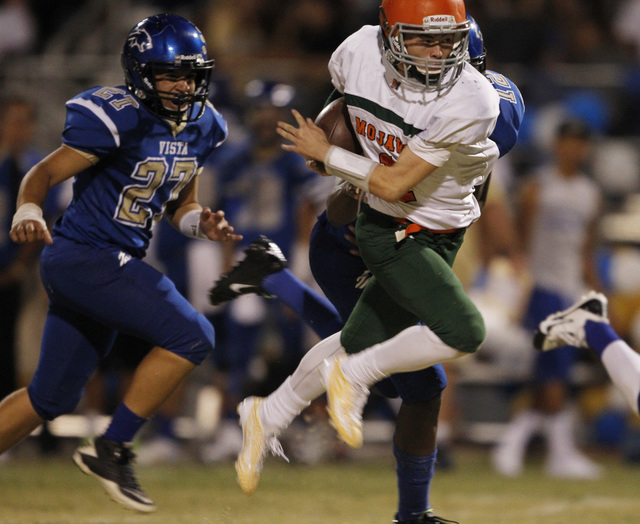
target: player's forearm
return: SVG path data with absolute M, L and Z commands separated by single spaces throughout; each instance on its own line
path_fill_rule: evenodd
M 370 193 L 384 200 L 391 201 L 398 201 L 411 186 L 406 186 L 399 177 L 395 177 L 388 173 L 392 168 L 383 166 L 372 160 L 332 145 L 323 160 L 327 173 L 336 176 L 358 188 L 366 193 Z
M 394 165 L 381 165 L 375 161 L 350 152 L 335 146 L 331 146 L 323 160 L 327 172 L 344 180 L 364 191 L 389 202 L 397 202 L 410 190 L 433 172 L 436 167 L 410 151 L 408 147 L 400 156 Z
M 17 199 L 17 207 L 29 202 L 41 207 L 45 200 L 52 184 L 50 175 L 44 167 L 39 165 L 31 169 L 23 179 L 19 191 Z
M 195 238 L 207 238 L 201 229 L 201 216 L 203 208 L 200 204 L 193 202 L 182 205 L 173 209 L 167 210 L 166 215 L 167 219 L 175 229 L 187 236 Z
M 379 166 L 373 172 L 369 182 L 369 193 L 387 202 L 397 202 L 411 189 L 412 185 L 405 182 L 399 178 L 393 177 L 390 171 L 391 167 Z
M 202 211 L 202 207 L 200 204 L 191 202 L 193 203 L 186 204 L 171 210 L 167 209 L 166 216 L 172 226 L 178 229 L 181 221 L 185 216 L 188 213 L 192 211 Z

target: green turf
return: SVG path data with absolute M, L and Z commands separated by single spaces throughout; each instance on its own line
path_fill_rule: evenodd
M 151 515 L 141 515 L 122 509 L 108 499 L 96 481 L 81 474 L 69 459 L 38 460 L 33 458 L 20 458 L 0 465 L 0 524 L 144 523 L 325 524 L 390 524 L 396 504 L 395 479 L 390 458 L 385 453 L 385 458 L 371 461 L 354 461 L 316 466 L 291 465 L 271 459 L 267 462 L 258 491 L 250 496 L 244 495 L 236 485 L 233 465 L 204 466 L 193 464 L 139 468 L 140 481 L 158 505 L 158 511 Z M 521 478 L 515 480 L 502 478 L 491 471 L 486 449 L 457 449 L 457 467 L 452 471 L 439 473 L 433 486 L 432 501 L 439 515 L 466 524 L 600 524 L 604 522 L 618 524 L 636 524 L 640 522 L 640 469 L 623 465 L 616 456 L 598 457 L 605 466 L 605 477 L 597 481 L 564 481 L 547 478 L 540 465 L 532 464 Z

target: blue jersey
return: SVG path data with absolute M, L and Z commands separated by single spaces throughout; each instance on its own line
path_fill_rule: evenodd
M 196 174 L 211 154 L 227 137 L 227 125 L 221 115 L 208 103 L 200 120 L 178 126 L 153 115 L 123 86 L 113 87 L 96 87 L 82 93 L 68 101 L 63 143 L 97 160 L 93 165 L 76 176 L 73 185 L 73 198 L 64 214 L 54 227 L 55 234 L 95 247 L 118 247 L 133 256 L 140 258 L 145 255 L 152 233 L 152 228 L 162 217 L 167 203 L 176 199 L 180 192 Z
M 523 99 L 518 89 L 513 82 L 501 74 L 491 71 L 485 71 L 485 76 L 492 84 L 499 96 L 500 100 L 500 112 L 494 130 L 489 138 L 497 144 L 501 157 L 510 151 L 516 143 L 520 127 L 524 114 L 525 108 Z

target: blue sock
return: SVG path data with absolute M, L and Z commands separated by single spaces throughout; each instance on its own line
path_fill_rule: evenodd
M 585 332 L 588 345 L 601 357 L 603 352 L 609 344 L 617 340 L 621 339 L 609 324 L 604 322 L 599 322 L 587 320 L 585 324 Z
M 286 269 L 265 277 L 262 283 L 262 288 L 269 294 L 277 298 L 297 314 L 301 318 L 323 339 L 341 330 L 343 325 L 339 314 L 334 306 L 322 295 L 297 278 L 290 270 Z
M 131 442 L 137 432 L 148 419 L 141 417 L 130 411 L 122 401 L 117 408 L 113 416 L 110 424 L 103 436 L 106 439 L 118 442 Z
M 427 456 L 415 456 L 404 453 L 396 448 L 394 443 L 393 450 L 396 461 L 396 468 L 399 499 L 397 516 L 397 520 L 416 520 L 430 508 L 429 501 L 430 483 L 434 473 L 434 467 L 436 459 L 436 451 Z

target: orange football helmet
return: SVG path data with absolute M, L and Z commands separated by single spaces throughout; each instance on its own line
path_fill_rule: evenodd
M 386 59 L 406 81 L 430 91 L 440 91 L 448 89 L 457 82 L 468 55 L 468 43 L 470 23 L 466 17 L 466 12 L 463 0 L 382 0 L 380 8 L 380 24 L 382 28 Z M 409 54 L 405 44 L 406 39 L 417 36 L 435 36 L 454 34 L 453 48 L 448 57 L 442 59 L 424 58 Z

